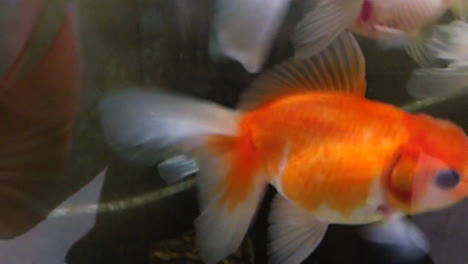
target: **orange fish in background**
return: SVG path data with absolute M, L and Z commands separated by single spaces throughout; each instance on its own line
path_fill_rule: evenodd
M 181 151 L 196 158 L 199 167 L 198 182 L 201 214 L 196 221 L 197 239 L 201 254 L 206 263 L 216 263 L 236 250 L 247 232 L 267 183 L 272 184 L 278 192 L 271 209 L 269 234 L 270 238 L 269 252 L 271 263 L 298 264 L 315 249 L 323 238 L 329 224 L 365 224 L 383 220 L 392 223 L 402 214 L 412 214 L 443 208 L 463 199 L 468 193 L 468 140 L 463 130 L 450 122 L 421 114 L 410 114 L 390 105 L 365 99 L 365 63 L 360 48 L 350 33 L 344 31 L 332 45 L 315 56 L 307 59 L 292 58 L 262 75 L 242 98 L 238 112 L 210 102 L 150 91 L 135 91 L 111 95 L 100 103 L 104 131 L 112 148 L 129 160 L 142 165 L 150 165 L 172 151 Z M 380 231 L 370 233 L 390 236 L 402 230 L 398 226 L 390 224 Z
M 2 36 L 2 40 L 0 43 L 0 76 L 4 74 L 15 60 L 23 48 L 24 48 L 36 22 L 44 6 L 45 0 L 2 0 L 0 3 L 0 31 Z
M 70 6 L 67 1 L 54 1 L 41 2 L 37 7 L 41 11 L 37 19 L 22 21 L 29 22 L 35 21 L 30 34 L 14 62 L 0 78 L 0 189 L 0 238 L 11 238 L 27 231 L 41 221 L 60 201 L 54 201 L 52 197 L 54 190 L 61 187 L 69 157 L 73 124 L 78 112 L 81 65 L 77 40 L 75 8 Z

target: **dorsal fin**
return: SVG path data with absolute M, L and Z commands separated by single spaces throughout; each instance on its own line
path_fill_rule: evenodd
M 269 102 L 277 98 L 292 94 L 314 90 L 315 91 L 333 91 L 360 95 L 364 95 L 366 86 L 365 75 L 365 60 L 358 44 L 354 37 L 350 32 L 344 31 L 340 35 L 330 46 L 312 57 L 306 58 L 293 57 L 261 75 L 257 80 L 255 80 L 247 92 L 242 96 L 238 107 L 243 110 L 251 110 Z

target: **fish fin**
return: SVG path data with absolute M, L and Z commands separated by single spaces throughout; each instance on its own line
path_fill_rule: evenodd
M 410 38 L 407 33 L 401 30 L 381 25 L 377 25 L 373 28 L 376 32 L 377 37 L 377 41 L 380 47 L 385 50 L 396 49 L 402 49 L 406 47 L 410 42 Z
M 363 0 L 350 1 L 334 0 L 322 0 L 317 3 L 298 23 L 293 33 L 292 40 L 296 55 L 300 57 L 307 57 L 316 54 L 328 46 L 342 32 L 351 25 L 354 20 L 358 17 L 363 1 Z
M 445 96 L 464 91 L 462 90 L 468 87 L 468 65 L 464 66 L 443 68 L 425 68 L 416 70 L 412 73 L 407 85 L 408 94 L 416 98 L 421 98 Z
M 454 13 L 456 17 L 462 20 L 467 21 L 468 19 L 468 2 L 465 0 L 455 0 L 452 5 L 451 8 L 452 12 Z
M 428 41 L 432 36 L 432 30 L 427 30 L 422 32 L 419 36 L 412 38 L 411 40 L 405 48 L 407 53 L 419 66 L 424 67 L 433 67 L 439 65 L 436 58 L 428 45 Z
M 172 184 L 177 182 L 195 173 L 199 170 L 195 160 L 185 155 L 177 155 L 165 160 L 157 165 L 157 167 L 160 177 L 168 184 Z
M 443 67 L 447 65 L 452 66 L 466 63 L 468 60 L 468 53 L 465 47 L 468 46 L 468 23 L 460 20 L 454 20 L 448 24 L 432 26 L 417 37 L 412 39 L 411 43 L 407 48 L 408 53 L 421 67 Z
M 201 165 L 200 171 L 198 175 L 198 182 L 200 206 L 201 213 L 195 222 L 196 230 L 197 245 L 203 260 L 207 263 L 217 263 L 237 250 L 246 234 L 251 222 L 255 216 L 258 206 L 263 196 L 266 185 L 265 180 L 259 179 L 244 186 L 227 181 L 236 177 L 242 176 L 243 171 L 238 171 L 239 174 L 229 176 L 229 173 L 221 168 L 219 164 L 213 164 L 214 166 Z M 252 179 L 256 176 L 247 172 L 246 176 Z M 238 196 L 246 193 L 245 197 Z M 208 162 L 200 162 L 204 165 Z M 227 184 L 228 186 L 223 188 L 222 186 Z
M 238 135 L 238 114 L 213 103 L 161 93 L 140 91 L 111 95 L 101 102 L 100 107 L 104 132 L 112 149 L 125 154 L 126 158 L 144 165 L 151 165 L 168 147 L 195 156 L 199 171 L 197 179 L 201 214 L 195 221 L 198 246 L 202 257 L 206 263 L 216 263 L 235 251 L 239 246 L 249 227 L 266 186 L 266 180 L 262 175 L 260 160 L 249 137 Z
M 270 238 L 269 251 L 270 263 L 275 264 L 299 264 L 311 253 L 315 250 L 323 238 L 327 230 L 328 224 L 319 220 L 308 212 L 296 206 L 279 195 L 277 195 L 272 203 L 271 212 L 269 218 L 270 225 L 268 230 Z
M 214 136 L 208 140 L 206 151 L 197 155 L 197 160 L 200 170 L 197 176 L 198 181 L 200 208 L 201 214 L 196 220 L 197 243 L 203 260 L 207 263 L 216 263 L 235 251 L 241 243 L 257 210 L 258 205 L 262 199 L 266 184 L 265 172 L 261 166 L 261 159 L 258 155 L 249 137 L 239 135 L 238 137 Z
M 404 36 L 400 38 L 388 39 L 378 39 L 377 41 L 381 49 L 388 51 L 389 50 L 398 50 L 405 49 L 411 43 L 409 38 L 405 36 Z
M 190 151 L 197 147 L 203 137 L 209 134 L 235 135 L 237 131 L 237 114 L 214 103 L 173 95 L 168 93 L 139 90 L 122 92 L 110 95 L 103 99 L 100 104 L 101 119 L 103 130 L 109 145 L 117 154 L 136 165 L 143 166 L 150 166 L 177 147 Z
M 428 47 L 437 59 L 441 59 L 447 61 L 449 65 L 463 64 L 468 62 L 468 52 L 466 48 L 468 45 L 468 23 L 460 20 L 455 20 L 448 24 L 444 25 L 440 25 L 434 26 L 433 32 L 433 36 L 428 43 Z
M 291 0 L 240 0 L 236 1 L 226 0 L 217 0 L 217 8 L 214 21 L 214 29 L 211 35 L 210 46 L 210 51 L 212 58 L 217 59 L 221 57 L 226 56 L 239 61 L 247 71 L 252 73 L 260 71 L 271 47 L 274 39 L 282 23 L 288 9 Z
M 364 228 L 363 236 L 366 240 L 384 246 L 388 246 L 390 250 L 394 250 L 397 255 L 407 260 L 422 258 L 429 250 L 429 244 L 427 239 L 421 230 L 414 224 L 401 215 L 395 215 L 384 221 L 370 225 Z
M 260 105 L 265 104 L 277 98 L 290 94 L 311 91 L 335 91 L 360 95 L 364 95 L 366 86 L 365 75 L 365 60 L 358 44 L 353 35 L 348 32 L 342 32 L 332 44 L 314 56 L 307 58 L 302 58 L 292 57 L 287 61 L 276 66 L 263 74 L 257 79 L 253 83 L 247 92 L 241 96 L 239 107 L 246 110 L 253 109 Z

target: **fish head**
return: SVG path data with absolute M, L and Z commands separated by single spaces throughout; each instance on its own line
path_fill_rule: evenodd
M 414 115 L 409 127 L 411 135 L 409 142 L 401 147 L 393 164 L 386 180 L 387 194 L 388 201 L 391 206 L 409 214 L 413 214 L 441 209 L 449 206 L 464 199 L 468 194 L 468 138 L 462 129 L 449 121 L 434 118 L 427 115 Z

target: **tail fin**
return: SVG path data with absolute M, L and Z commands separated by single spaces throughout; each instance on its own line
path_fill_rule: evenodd
M 171 149 L 195 156 L 199 168 L 198 179 L 200 207 L 201 214 L 196 221 L 197 240 L 202 256 L 206 263 L 216 263 L 235 251 L 239 246 L 248 229 L 262 195 L 266 180 L 260 176 L 259 159 L 249 137 L 238 128 L 239 114 L 212 103 L 160 93 L 154 93 L 141 91 L 111 95 L 100 104 L 104 131 L 112 148 L 120 153 L 124 153 L 125 158 L 143 165 L 150 165 Z
M 139 91 L 114 94 L 101 101 L 100 107 L 104 132 L 110 146 L 117 154 L 135 164 L 143 166 L 150 166 L 170 152 L 176 149 L 180 152 L 189 152 L 199 147 L 204 137 L 208 135 L 216 135 L 235 136 L 237 132 L 237 114 L 215 104 L 163 93 L 156 93 L 148 91 Z

